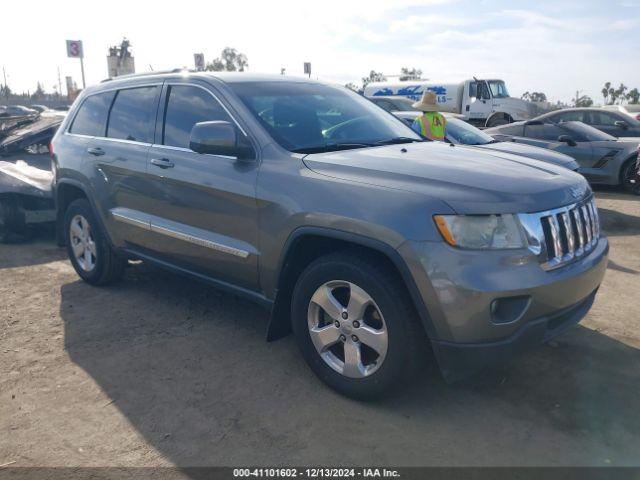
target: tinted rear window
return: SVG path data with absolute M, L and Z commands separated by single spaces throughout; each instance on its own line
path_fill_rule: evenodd
M 75 134 L 94 136 L 104 136 L 105 132 L 105 127 L 109 108 L 115 93 L 113 92 L 106 92 L 93 95 L 86 98 L 80 107 L 71 127 L 69 131 Z
M 158 87 L 145 87 L 126 89 L 118 91 L 109 117 L 109 121 L 107 131 L 107 137 L 147 143 L 152 143 L 155 123 L 156 106 L 156 100 Z

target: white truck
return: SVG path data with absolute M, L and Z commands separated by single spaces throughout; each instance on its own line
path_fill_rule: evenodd
M 510 97 L 504 81 L 497 79 L 480 80 L 476 78 L 455 83 L 437 83 L 426 80 L 414 80 L 390 82 L 378 82 L 368 84 L 364 90 L 364 97 L 402 97 L 414 100 L 419 100 L 425 90 L 435 92 L 440 111 L 453 113 L 462 115 L 465 120 L 475 125 L 490 127 L 531 118 L 537 113 L 535 105 L 524 100 Z

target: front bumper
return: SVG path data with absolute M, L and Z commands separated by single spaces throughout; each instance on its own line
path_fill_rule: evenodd
M 495 342 L 466 344 L 432 340 L 432 347 L 437 359 L 443 376 L 449 383 L 468 376 L 484 367 L 504 362 L 526 349 L 548 341 L 580 322 L 594 303 L 597 289 L 575 305 L 552 314 L 529 322 L 508 338 Z
M 572 263 L 552 271 L 544 271 L 535 257 L 527 251 L 468 251 L 452 248 L 442 242 L 406 242 L 399 249 L 410 270 L 428 313 L 425 326 L 442 373 L 447 380 L 455 380 L 489 364 L 509 356 L 529 345 L 546 341 L 582 319 L 592 304 L 606 269 L 609 245 L 606 237 L 601 237 L 589 254 Z

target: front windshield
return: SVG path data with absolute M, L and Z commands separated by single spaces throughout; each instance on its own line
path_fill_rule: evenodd
M 506 87 L 504 81 L 500 80 L 489 80 L 488 83 L 492 93 L 493 98 L 503 98 L 510 97 Z
M 483 132 L 477 128 L 471 125 L 466 122 L 456 118 L 446 118 L 446 138 L 453 143 L 467 145 L 482 145 L 490 143 L 494 141 L 493 137 Z
M 293 152 L 307 153 L 404 142 L 422 141 L 421 137 L 400 121 L 361 96 L 344 88 L 315 83 L 280 81 L 271 82 L 246 82 L 230 83 L 229 86 L 277 142 L 286 149 Z
M 577 121 L 570 121 L 568 122 L 564 122 L 558 125 L 559 127 L 568 131 L 570 136 L 572 134 L 577 137 L 582 141 L 615 141 L 616 138 L 584 123 Z

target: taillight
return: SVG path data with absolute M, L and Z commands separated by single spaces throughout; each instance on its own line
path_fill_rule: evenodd
M 48 147 L 50 156 L 50 158 L 52 161 L 54 157 L 53 146 L 52 142 L 50 142 Z
M 636 117 L 637 120 L 640 120 L 640 114 L 637 114 Z

